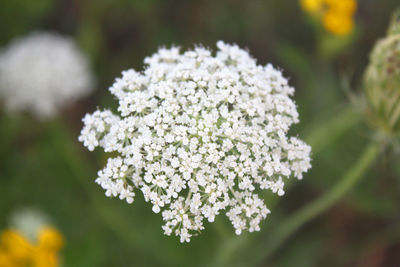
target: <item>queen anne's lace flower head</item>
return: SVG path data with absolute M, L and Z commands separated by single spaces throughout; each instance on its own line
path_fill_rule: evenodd
M 71 39 L 53 33 L 39 32 L 35 32 L 24 38 L 15 40 L 6 48 L 0 54 L 0 94 L 5 102 L 6 106 L 11 110 L 28 110 L 38 117 L 43 118 L 55 115 L 60 108 L 66 106 L 71 102 L 88 94 L 93 88 L 94 79 L 90 70 L 88 60 Z
M 269 189 L 280 196 L 284 194 L 284 179 L 293 176 L 299 179 L 310 167 L 310 147 L 295 137 L 287 137 L 290 126 L 299 121 L 296 106 L 290 97 L 295 92 L 280 72 L 271 65 L 261 66 L 245 51 L 234 45 L 227 45 L 221 41 L 217 43 L 219 49 L 215 56 L 209 50 L 199 47 L 181 54 L 178 48 L 162 49 L 152 56 L 145 59 L 146 69 L 141 73 L 132 70 L 124 71 L 109 90 L 119 99 L 118 116 L 107 110 L 86 115 L 83 120 L 84 124 L 79 140 L 90 150 L 100 145 L 106 152 L 115 152 L 119 155 L 109 159 L 105 168 L 99 172 L 96 180 L 106 191 L 106 195 L 121 198 L 132 204 L 136 191 L 142 191 L 146 201 L 151 202 L 155 213 L 161 212 L 165 223 L 162 228 L 167 235 L 174 233 L 180 237 L 181 242 L 189 241 L 192 235 L 204 228 L 204 219 L 213 222 L 217 214 L 225 213 L 233 224 L 237 235 L 245 230 L 258 232 L 260 221 L 271 213 L 257 193 L 263 189 Z

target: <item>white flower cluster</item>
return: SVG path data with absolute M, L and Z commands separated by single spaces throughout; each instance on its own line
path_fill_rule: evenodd
M 8 109 L 13 110 L 27 110 L 31 112 L 39 118 L 45 118 L 55 115 L 60 108 L 69 104 L 70 102 L 87 95 L 93 88 L 94 79 L 90 70 L 88 60 L 71 39 L 53 33 L 39 32 L 35 32 L 24 38 L 14 40 L 8 47 L 4 49 L 0 55 L 0 96 L 3 98 Z
M 211 223 L 219 213 L 225 213 L 232 223 L 238 235 L 244 230 L 258 231 L 260 223 L 270 212 L 257 193 L 262 189 L 269 189 L 280 196 L 284 194 L 284 179 L 293 175 L 299 179 L 310 167 L 310 147 L 297 138 L 287 136 L 290 125 L 299 121 L 295 103 L 289 97 L 295 92 L 280 72 L 271 65 L 261 66 L 245 51 L 234 45 L 229 45 L 220 41 L 216 44 L 219 49 L 214 56 L 209 50 L 199 47 L 181 54 L 178 48 L 162 49 L 152 56 L 145 59 L 146 69 L 141 73 L 130 70 L 123 72 L 110 89 L 111 93 L 119 99 L 119 116 L 107 111 L 97 111 L 83 118 L 84 126 L 79 139 L 90 151 L 99 146 L 107 152 L 117 153 L 116 158 L 110 158 L 105 168 L 99 172 L 96 180 L 106 191 L 106 195 L 125 199 L 129 203 L 133 202 L 135 188 L 141 190 L 146 201 L 151 202 L 155 213 L 161 212 L 165 223 L 163 229 L 167 235 L 174 233 L 180 237 L 181 242 L 189 242 L 192 235 L 204 228 L 203 223 L 206 218 Z

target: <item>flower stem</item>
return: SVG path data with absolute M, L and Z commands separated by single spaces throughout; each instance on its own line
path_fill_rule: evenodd
M 266 244 L 262 246 L 262 251 L 260 250 L 262 257 L 259 262 L 263 261 L 272 255 L 279 247 L 283 243 L 297 230 L 305 224 L 313 219 L 335 204 L 340 199 L 363 177 L 371 164 L 376 158 L 380 151 L 381 145 L 380 143 L 375 142 L 370 144 L 369 144 L 357 162 L 330 191 L 316 199 L 316 200 L 307 205 L 294 214 L 275 231 L 271 235 Z
M 314 126 L 307 127 L 305 132 L 303 134 L 305 140 L 312 148 L 312 154 L 314 158 L 318 154 L 331 144 L 337 139 L 345 133 L 351 128 L 357 126 L 361 121 L 363 117 L 363 112 L 356 109 L 352 106 L 346 106 L 348 107 L 343 107 L 341 111 L 326 122 L 320 122 Z

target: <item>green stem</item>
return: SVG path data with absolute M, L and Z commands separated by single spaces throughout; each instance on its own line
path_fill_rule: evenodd
M 381 143 L 371 143 L 365 150 L 357 162 L 343 177 L 331 190 L 314 201 L 304 207 L 290 217 L 272 234 L 268 240 L 268 243 L 262 246 L 261 256 L 263 257 L 260 262 L 271 256 L 279 247 L 283 243 L 297 230 L 305 224 L 315 218 L 335 204 L 340 199 L 363 177 L 371 164 L 376 158 L 379 153 L 381 147 Z
M 345 133 L 351 128 L 356 126 L 361 121 L 363 117 L 363 113 L 359 111 L 352 106 L 344 107 L 343 106 L 342 110 L 327 122 L 322 121 L 318 123 L 313 127 L 307 127 L 306 132 L 302 135 L 305 136 L 305 140 L 312 148 L 312 153 L 314 158 L 318 154 L 322 151 L 328 146 Z

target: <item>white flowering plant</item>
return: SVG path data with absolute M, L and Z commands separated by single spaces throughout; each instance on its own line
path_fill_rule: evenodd
M 34 32 L 24 37 L 15 39 L 6 47 L 0 51 L 0 96 L 5 102 L 5 106 L 12 111 L 27 111 L 31 113 L 39 119 L 44 119 L 55 116 L 61 108 L 68 106 L 72 102 L 89 94 L 94 89 L 94 77 L 91 71 L 89 61 L 87 57 L 78 47 L 72 39 L 55 33 L 47 32 Z
M 151 203 L 153 212 L 161 213 L 165 223 L 162 227 L 166 235 L 176 234 L 182 242 L 189 242 L 191 237 L 203 229 L 205 220 L 213 223 L 216 215 L 223 213 L 228 217 L 239 236 L 243 230 L 260 231 L 260 223 L 270 212 L 258 193 L 262 190 L 270 190 L 280 196 L 284 195 L 284 180 L 292 176 L 300 180 L 311 166 L 310 159 L 311 148 L 301 140 L 288 134 L 291 125 L 299 122 L 299 116 L 293 99 L 294 89 L 277 69 L 270 64 L 259 66 L 246 50 L 218 41 L 218 51 L 214 54 L 208 49 L 200 47 L 181 53 L 179 47 L 163 48 L 144 61 L 146 66 L 143 72 L 137 72 L 131 69 L 123 72 L 121 78 L 117 78 L 109 91 L 119 100 L 118 115 L 109 110 L 97 111 L 82 118 L 84 125 L 79 140 L 91 151 L 100 146 L 106 152 L 113 152 L 116 156 L 109 159 L 104 169 L 99 171 L 96 181 L 105 191 L 107 197 L 118 197 L 132 203 L 136 192 L 141 191 L 146 201 Z

